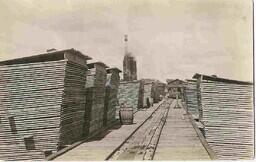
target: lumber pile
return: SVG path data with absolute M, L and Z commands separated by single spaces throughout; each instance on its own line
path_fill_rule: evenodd
M 0 160 L 41 160 L 50 154 L 56 152 L 59 148 L 72 143 L 80 139 L 83 132 L 82 128 L 85 102 L 85 76 L 87 69 L 86 64 L 87 56 L 81 56 L 80 52 L 70 48 L 70 50 L 66 50 L 18 59 L 9 61 L 1 62 L 0 71 Z M 73 62 L 72 57 L 77 57 L 84 61 L 83 65 Z
M 139 108 L 140 105 L 142 105 L 142 99 L 141 95 L 142 90 L 141 83 L 140 81 L 121 81 L 119 86 L 118 93 L 118 104 L 116 107 L 116 118 L 119 118 L 119 114 L 120 106 L 123 105 L 126 107 L 131 107 L 133 108 L 133 112 L 136 112 Z
M 253 107 L 252 103 L 253 89 L 252 85 L 245 85 L 229 84 L 213 82 L 212 83 L 208 82 L 206 83 L 202 82 L 202 106 L 203 104 L 202 113 L 203 113 L 202 120 L 205 126 L 206 139 L 215 152 L 216 152 L 220 159 L 245 159 L 253 157 L 253 134 L 254 130 L 253 119 Z
M 154 91 L 154 98 L 153 96 L 154 100 L 155 104 L 156 103 L 162 100 L 165 95 L 165 92 L 166 84 L 159 82 L 155 82 Z
M 86 136 L 94 133 L 101 130 L 103 127 L 104 104 L 105 100 L 105 93 L 106 89 L 105 87 L 107 74 L 106 70 L 107 66 L 104 63 L 100 62 L 96 62 L 94 63 L 88 64 L 88 66 L 89 70 L 86 77 L 87 82 L 86 83 L 86 101 L 85 112 L 84 121 L 85 119 L 84 128 L 84 135 Z
M 187 111 L 191 114 L 194 119 L 198 119 L 199 118 L 198 101 L 197 88 L 197 84 L 196 80 L 187 80 L 187 84 L 188 83 L 186 87 L 186 97 Z
M 103 122 L 104 127 L 105 126 L 109 125 L 112 123 L 116 120 L 116 108 L 118 101 L 117 97 L 120 80 L 120 78 L 119 73 L 122 71 L 117 68 L 110 68 L 108 69 L 107 70 L 108 75 L 107 73 L 106 89 L 105 98 L 105 102 Z
M 232 160 L 251 159 L 254 157 L 254 124 L 253 101 L 253 83 L 232 80 L 202 75 L 197 74 L 193 78 L 198 78 L 200 83 L 200 95 L 199 97 L 201 101 L 202 115 L 201 121 L 204 125 L 205 129 L 205 137 L 210 146 L 218 157 L 218 159 L 228 160 Z
M 144 108 L 148 108 L 153 105 L 154 90 L 153 86 L 154 88 L 154 82 L 152 81 L 144 80 L 142 81 L 143 85 L 143 106 Z

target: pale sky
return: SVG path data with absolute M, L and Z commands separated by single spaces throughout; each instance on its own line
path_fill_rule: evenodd
M 96 61 L 101 61 L 112 67 L 117 67 L 122 69 L 122 64 L 124 53 L 124 45 L 123 38 L 124 34 L 128 34 L 129 38 L 129 49 L 137 59 L 138 78 L 152 78 L 164 81 L 168 78 L 173 79 L 177 78 L 184 79 L 190 79 L 196 73 L 201 73 L 209 75 L 215 74 L 220 77 L 248 81 L 252 80 L 253 59 L 252 6 L 252 0 L 65 0 L 0 0 L 0 60 L 4 60 L 14 58 L 33 55 L 43 53 L 50 48 L 55 48 L 59 50 L 69 48 L 74 48 L 90 56 Z

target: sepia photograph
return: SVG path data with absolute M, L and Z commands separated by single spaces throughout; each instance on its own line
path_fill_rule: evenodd
M 254 46 L 254 0 L 249 0 L 0 0 L 0 161 L 168 161 L 254 160 L 255 155 Z

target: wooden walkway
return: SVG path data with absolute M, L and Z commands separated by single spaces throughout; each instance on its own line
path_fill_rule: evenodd
M 107 132 L 106 133 L 101 135 L 101 136 L 96 137 L 90 141 L 86 142 L 83 143 L 69 151 L 61 155 L 54 159 L 54 160 L 59 161 L 93 161 L 101 161 L 106 159 L 109 154 L 125 141 L 125 140 L 136 128 L 140 125 L 156 110 L 158 106 L 162 102 L 155 104 L 154 105 L 154 106 L 146 110 L 139 111 L 135 113 L 134 120 L 134 124 L 132 125 L 127 125 L 117 126 L 111 129 Z
M 124 143 L 118 150 L 114 150 L 113 154 L 112 155 L 108 160 L 112 161 L 119 160 L 152 160 L 161 132 L 167 117 L 169 108 L 170 108 L 171 100 L 163 102 L 159 107 L 145 123 L 126 141 Z
M 178 109 L 174 109 L 175 103 L 177 102 L 173 102 L 169 111 L 166 122 L 161 134 L 157 148 L 155 153 L 154 160 L 210 160 L 210 158 L 206 150 L 203 146 L 200 140 L 189 119 L 187 115 L 183 115 L 187 112 L 182 108 Z

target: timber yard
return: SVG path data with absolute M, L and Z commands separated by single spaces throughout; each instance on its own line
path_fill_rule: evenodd
M 68 49 L 62 50 L 50 49 L 42 54 L 8 60 L 0 62 L 0 160 L 50 160 L 57 161 L 126 160 L 231 160 L 252 159 L 254 155 L 254 124 L 253 101 L 253 83 L 224 78 L 214 75 L 196 74 L 185 80 L 166 78 L 166 83 L 151 78 L 137 79 L 137 64 L 136 59 L 129 50 L 125 48 L 122 70 L 99 61 L 87 62 L 93 58 L 75 49 Z M 129 40 L 126 35 L 125 44 Z M 123 79 L 119 78 L 123 73 Z

